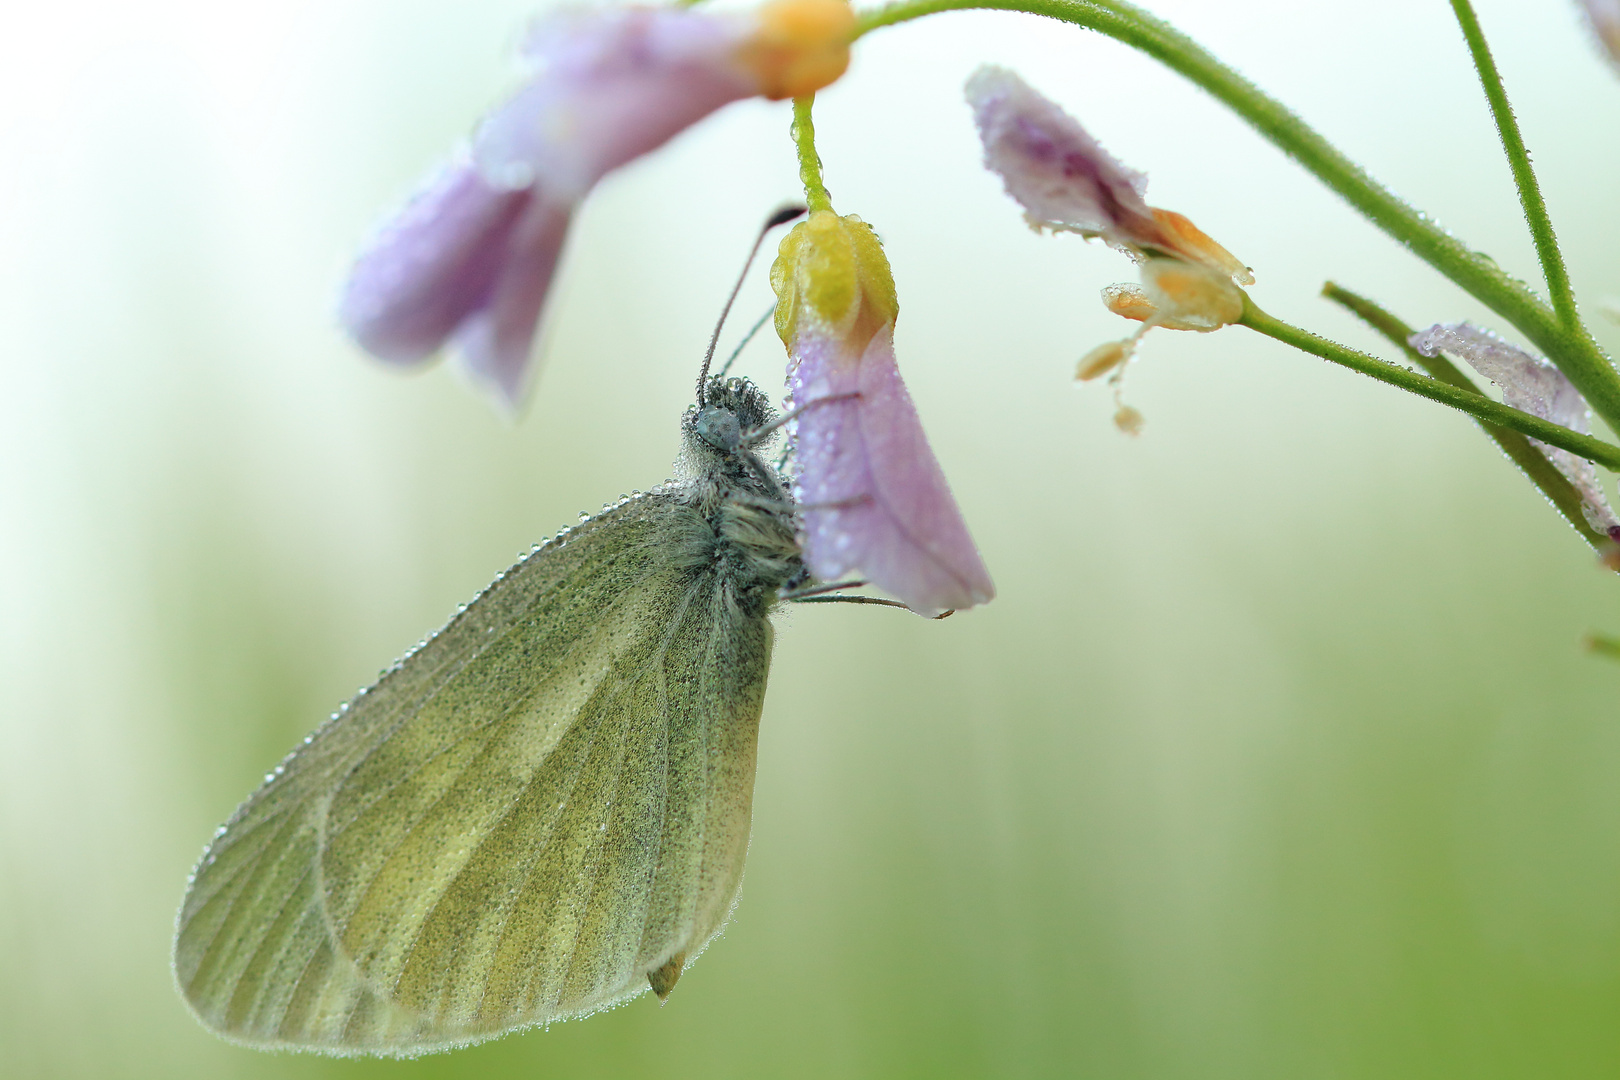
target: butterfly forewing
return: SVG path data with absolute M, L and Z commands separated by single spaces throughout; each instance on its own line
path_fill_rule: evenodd
M 218 836 L 199 866 L 180 917 L 175 966 L 184 993 L 205 1024 L 246 1043 L 407 1054 L 593 1010 L 646 988 L 649 971 L 700 948 L 723 921 L 736 894 L 748 837 L 757 733 L 772 632 L 762 612 L 744 613 L 714 570 L 670 555 L 699 546 L 710 526 L 669 489 L 623 502 L 527 558 L 293 754 Z

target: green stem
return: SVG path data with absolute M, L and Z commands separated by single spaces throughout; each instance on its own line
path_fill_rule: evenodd
M 1583 643 L 1586 649 L 1590 652 L 1608 659 L 1620 661 L 1620 639 L 1590 631 L 1584 638 Z
M 1451 0 L 1453 9 L 1467 43 L 1496 124 L 1501 142 L 1512 172 L 1527 224 L 1531 232 L 1555 310 L 1567 326 L 1579 326 L 1579 317 L 1571 285 L 1556 237 L 1532 164 L 1503 85 L 1501 77 L 1469 0 Z
M 1481 428 L 1527 476 L 1584 540 L 1596 549 L 1605 546 L 1606 537 L 1592 529 L 1584 519 L 1582 499 L 1570 483 L 1526 437 L 1505 427 L 1481 420 Z M 1442 355 L 1425 356 L 1407 344 L 1414 329 L 1374 302 L 1329 281 L 1321 290 L 1324 296 L 1350 310 L 1402 351 L 1409 361 L 1425 370 L 1432 378 L 1471 393 L 1480 393 L 1472 380 Z
M 814 94 L 793 99 L 793 109 L 792 134 L 798 154 L 800 177 L 809 211 L 832 210 L 830 197 L 822 178 L 822 164 L 815 145 L 815 136 L 812 114 Z
M 1472 390 L 1466 390 L 1343 346 L 1268 315 L 1245 294 L 1243 315 L 1238 324 L 1301 350 L 1430 399 L 1464 411 L 1482 421 L 1505 427 L 1613 469 L 1620 469 L 1620 447 L 1611 444 L 1497 402 Z
M 1282 105 L 1174 28 L 1121 0 L 898 0 L 858 16 L 858 34 L 939 12 L 970 9 L 1014 10 L 1043 16 L 1100 32 L 1157 59 L 1219 100 L 1373 222 L 1524 333 L 1565 373 L 1609 427 L 1620 430 L 1620 377 L 1583 326 L 1567 325 L 1527 286 L 1503 272 L 1492 259 L 1475 252 L 1373 180 L 1367 173 Z

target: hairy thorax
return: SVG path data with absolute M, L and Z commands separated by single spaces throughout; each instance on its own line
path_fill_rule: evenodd
M 695 514 L 685 561 L 695 569 L 701 566 L 718 575 L 724 591 L 749 613 L 760 614 L 772 604 L 780 588 L 805 577 L 797 539 L 790 492 L 777 471 L 746 443 L 748 434 L 768 425 L 772 414 L 766 397 L 745 380 L 713 380 L 707 387 L 705 410 L 690 410 L 683 421 L 683 449 L 677 467 L 681 475 L 683 499 Z

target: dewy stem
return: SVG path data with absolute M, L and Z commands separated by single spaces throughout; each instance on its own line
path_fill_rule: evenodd
M 1579 326 L 1579 317 L 1571 285 L 1556 237 L 1532 164 L 1503 85 L 1501 77 L 1469 0 L 1451 0 L 1451 4 L 1468 46 L 1496 124 L 1501 142 L 1516 185 L 1526 221 L 1531 233 L 1556 313 L 1566 326 Z
M 1527 437 L 1507 428 L 1481 420 L 1480 427 L 1526 475 L 1552 505 L 1591 546 L 1602 550 L 1606 539 L 1586 522 L 1581 497 L 1571 484 L 1533 444 Z M 1322 295 L 1351 311 L 1402 351 L 1408 360 L 1437 380 L 1471 393 L 1480 393 L 1472 380 L 1442 355 L 1424 356 L 1408 344 L 1414 329 L 1376 303 L 1332 282 L 1323 285 Z
M 1494 401 L 1471 389 L 1465 390 L 1339 344 L 1270 316 L 1245 295 L 1243 315 L 1238 324 L 1291 346 L 1398 387 L 1458 409 L 1482 421 L 1510 429 L 1612 469 L 1620 469 L 1620 447 Z
M 792 135 L 795 143 L 799 164 L 800 179 L 804 189 L 806 204 L 811 212 L 832 209 L 830 197 L 822 178 L 822 164 L 816 149 L 812 111 L 814 99 L 814 94 L 793 99 Z
M 1516 327 L 1560 368 L 1610 427 L 1620 431 L 1620 377 L 1583 326 L 1565 324 L 1532 290 L 1500 269 L 1492 259 L 1475 252 L 1386 189 L 1298 117 L 1174 28 L 1123 0 L 898 0 L 859 15 L 857 35 L 943 11 L 974 9 L 1010 10 L 1039 15 L 1100 32 L 1155 58 L 1219 100 L 1378 226 Z

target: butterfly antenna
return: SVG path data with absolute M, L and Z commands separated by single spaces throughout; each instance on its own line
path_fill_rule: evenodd
M 734 348 L 716 376 L 723 379 L 746 347 L 775 313 L 776 304 L 774 300 L 759 317 L 742 339 Z
M 801 204 L 789 204 L 779 208 L 770 215 L 760 230 L 751 248 L 742 270 L 723 308 L 708 345 L 698 380 L 696 401 L 700 409 L 705 406 L 705 391 L 709 371 L 721 331 L 755 257 L 767 234 L 778 226 L 794 220 L 806 213 L 808 208 Z

